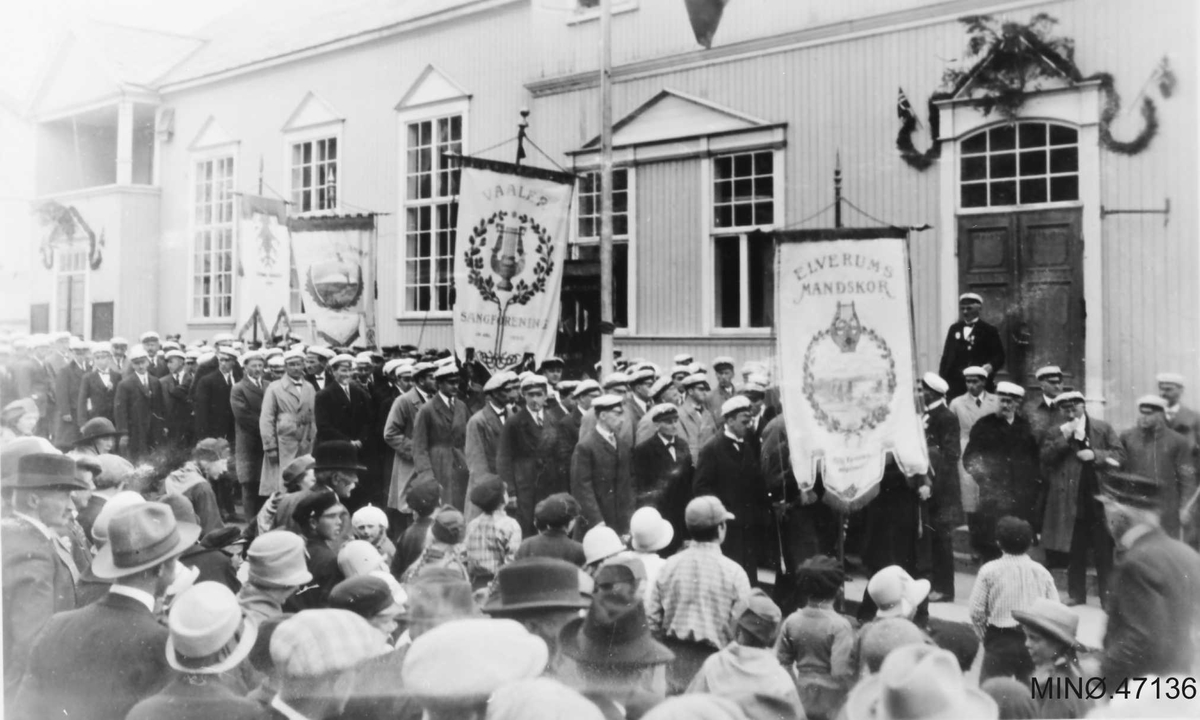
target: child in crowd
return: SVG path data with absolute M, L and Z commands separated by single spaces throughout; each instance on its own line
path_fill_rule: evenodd
M 505 509 L 507 494 L 504 482 L 494 478 L 478 484 L 471 492 L 470 501 L 482 511 L 481 515 L 470 521 L 467 527 L 466 542 L 467 565 L 473 588 L 480 589 L 489 585 L 501 567 L 514 560 L 521 543 L 522 533 L 519 522 L 514 518 L 509 517 Z
M 440 507 L 440 486 L 434 481 L 428 480 L 410 486 L 406 494 L 406 502 L 416 516 L 415 520 L 402 534 L 391 565 L 392 574 L 398 578 L 403 577 L 408 568 L 419 558 L 427 545 L 435 513 Z
M 256 518 L 257 530 L 257 535 L 262 535 L 277 527 L 276 515 L 280 501 L 287 494 L 309 489 L 315 484 L 314 458 L 311 454 L 297 457 L 282 469 L 281 473 L 284 487 L 267 498 Z
M 582 568 L 585 563 L 584 545 L 570 537 L 579 512 L 578 502 L 568 493 L 557 493 L 546 497 L 535 506 L 535 525 L 539 534 L 523 540 L 516 554 L 517 559 L 529 557 L 544 557 L 561 559 Z
M 980 682 L 999 676 L 1015 677 L 1019 682 L 1028 683 L 1034 663 L 1026 646 L 1025 634 L 1012 612 L 1030 610 L 1039 598 L 1058 601 L 1058 594 L 1051 572 L 1026 554 L 1033 540 L 1033 532 L 1029 522 L 1012 516 L 1004 516 L 997 522 L 995 536 L 1003 554 L 1000 558 L 985 563 L 978 573 L 969 602 L 971 621 L 983 645 L 984 656 L 980 673 Z
M 381 509 L 371 505 L 367 505 L 356 511 L 352 517 L 355 538 L 369 542 L 377 549 L 389 567 L 396 553 L 396 546 L 386 537 L 389 524 L 386 513 Z
M 819 720 L 832 719 L 841 707 L 854 676 L 853 650 L 856 638 L 855 628 L 851 620 L 833 609 L 834 602 L 843 586 L 845 574 L 837 560 L 823 555 L 818 555 L 806 561 L 798 570 L 797 580 L 800 592 L 807 598 L 807 605 L 791 614 L 784 623 L 776 648 L 777 660 L 795 676 L 796 685 L 807 717 Z
M 434 515 L 427 543 L 420 555 L 407 569 L 400 579 L 402 583 L 409 583 L 429 567 L 448 569 L 467 582 L 470 578 L 462 545 L 465 533 L 465 520 L 462 513 L 451 507 L 442 507 Z

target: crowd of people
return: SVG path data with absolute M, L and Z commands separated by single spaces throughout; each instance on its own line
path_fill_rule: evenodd
M 1031 697 L 1028 683 L 1049 678 L 1183 676 L 1195 671 L 1200 627 L 1200 562 L 1194 513 L 1200 416 L 1180 404 L 1184 378 L 1160 374 L 1158 394 L 1140 398 L 1138 426 L 1121 434 L 1087 413 L 1086 397 L 1065 385 L 1057 366 L 1038 369 L 1039 396 L 996 378 L 1005 362 L 995 329 L 979 319 L 981 299 L 967 293 L 938 370 L 921 378 L 930 471 L 909 477 L 890 461 L 873 500 L 849 517 L 822 501 L 824 486 L 800 487 L 792 471 L 780 395 L 765 363 L 745 362 L 737 384 L 733 359 L 677 356 L 670 368 L 631 358 L 603 377 L 564 380 L 561 359 L 495 375 L 445 350 L 334 348 L 279 337 L 273 347 L 252 347 L 227 334 L 187 345 L 148 331 L 132 347 L 120 338 L 98 344 L 63 335 L 23 337 L 0 347 L 5 716 L 17 718 L 646 718 L 1073 717 L 1131 710 L 1128 704 Z M 965 521 L 981 568 L 970 597 L 970 626 L 931 619 L 928 605 L 955 599 L 953 532 Z M 1103 648 L 1085 648 L 1076 636 L 1089 563 L 1095 564 L 1108 621 Z M 847 527 L 869 581 L 854 616 L 841 613 L 847 566 L 837 551 Z M 1047 568 L 1066 565 L 1069 581 L 1064 603 Z M 759 567 L 777 570 L 771 594 L 760 587 Z M 981 649 L 980 687 L 966 677 Z

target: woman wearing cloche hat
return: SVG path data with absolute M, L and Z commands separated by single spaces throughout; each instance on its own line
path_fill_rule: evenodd
M 1014 610 L 1011 616 L 1021 624 L 1026 636 L 1025 643 L 1035 666 L 1032 676 L 1033 682 L 1042 685 L 1069 682 L 1077 685 L 1083 682 L 1083 672 L 1080 666 L 1078 653 L 1086 648 L 1076 640 L 1079 616 L 1064 604 L 1051 599 L 1039 598 L 1026 611 Z M 1037 717 L 1076 718 L 1084 717 L 1094 704 L 1091 700 L 1080 697 L 1073 698 L 1068 694 L 1047 693 L 1039 697 L 1034 695 L 1038 708 Z

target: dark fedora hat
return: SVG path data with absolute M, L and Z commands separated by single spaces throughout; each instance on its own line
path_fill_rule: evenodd
M 336 440 L 322 443 L 317 446 L 313 454 L 315 459 L 314 471 L 326 470 L 340 470 L 361 471 L 367 468 L 359 462 L 357 448 L 349 441 Z
M 634 668 L 664 664 L 674 659 L 674 654 L 651 637 L 643 603 L 639 600 L 624 594 L 601 592 L 594 597 L 586 617 L 573 619 L 562 628 L 559 635 L 560 648 L 566 656 L 584 665 Z
M 51 489 L 70 490 L 89 490 L 88 484 L 76 477 L 76 462 L 74 458 L 63 454 L 47 453 L 32 453 L 19 458 L 16 482 L 10 487 L 26 490 L 47 490 Z
M 1157 479 L 1126 472 L 1107 472 L 1102 475 L 1100 482 L 1101 499 L 1106 499 L 1128 507 L 1147 510 L 1159 509 L 1161 485 Z
M 590 601 L 580 594 L 579 579 L 579 570 L 575 565 L 560 559 L 540 557 L 529 557 L 510 563 L 501 568 L 497 576 L 498 593 L 481 609 L 490 615 L 503 616 L 510 612 L 540 609 L 583 609 L 590 606 Z
M 201 531 L 200 526 L 192 523 L 178 523 L 170 507 L 160 502 L 147 502 L 128 507 L 115 514 L 110 522 L 108 530 L 109 541 L 97 554 L 92 565 L 92 574 L 101 579 L 116 579 L 132 575 L 178 557 L 196 543 Z
M 99 438 L 124 435 L 125 433 L 117 431 L 112 423 L 109 419 L 102 417 L 97 417 L 86 422 L 80 429 L 81 437 L 72 444 L 77 447 L 82 444 L 87 444 Z

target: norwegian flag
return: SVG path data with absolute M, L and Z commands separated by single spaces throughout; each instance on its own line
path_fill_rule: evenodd
M 902 88 L 898 88 L 897 112 L 898 116 L 902 121 L 906 123 L 910 121 L 916 123 L 919 127 L 920 123 L 913 109 Z

